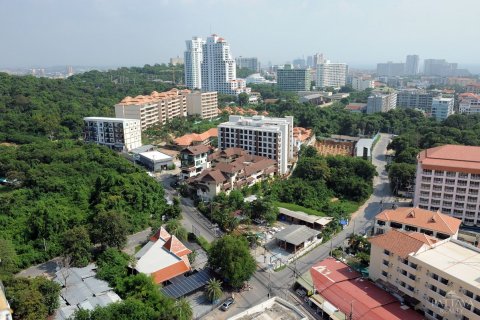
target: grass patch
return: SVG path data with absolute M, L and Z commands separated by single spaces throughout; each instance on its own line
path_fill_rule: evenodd
M 199 237 L 196 237 L 196 241 L 207 253 L 210 250 L 211 246 L 211 245 L 206 239 L 201 236 L 197 236 Z
M 288 265 L 284 264 L 283 265 L 275 269 L 274 268 L 274 272 L 278 272 L 286 268 L 287 266 Z
M 334 202 L 330 203 L 330 207 L 331 207 L 333 211 L 341 211 L 345 213 L 346 215 L 350 216 L 353 212 L 357 211 L 361 204 L 357 202 L 352 201 L 348 200 L 341 200 Z
M 323 217 L 327 216 L 326 215 L 325 213 L 311 209 L 298 205 L 290 203 L 286 203 L 275 201 L 273 203 L 275 206 L 284 208 L 293 211 L 298 211 L 303 212 L 307 214 L 312 215 Z

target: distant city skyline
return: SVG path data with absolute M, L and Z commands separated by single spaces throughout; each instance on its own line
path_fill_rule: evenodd
M 480 22 L 476 16 L 480 9 L 480 2 L 473 0 L 461 0 L 453 3 L 462 9 L 453 13 L 452 2 L 445 0 L 425 0 L 420 2 L 413 0 L 389 1 L 373 0 L 357 1 L 353 0 L 325 1 L 306 0 L 290 2 L 274 0 L 246 0 L 239 2 L 224 0 L 161 0 L 144 0 L 140 5 L 126 0 L 42 1 L 29 0 L 19 1 L 0 0 L 0 40 L 5 46 L 0 52 L 0 67 L 40 67 L 68 65 L 79 66 L 128 66 L 161 63 L 167 63 L 171 57 L 182 56 L 186 39 L 215 33 L 225 38 L 229 43 L 234 57 L 256 57 L 264 64 L 281 64 L 321 52 L 333 62 L 344 62 L 355 68 L 374 68 L 377 63 L 387 61 L 403 62 L 408 54 L 420 55 L 421 65 L 424 59 L 443 59 L 458 63 L 461 68 L 479 64 L 480 43 L 474 41 L 480 28 Z M 457 44 L 469 43 L 469 49 L 460 51 Z

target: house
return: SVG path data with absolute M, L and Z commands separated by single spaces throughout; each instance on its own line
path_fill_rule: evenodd
M 251 186 L 258 182 L 273 176 L 277 171 L 276 161 L 265 157 L 250 154 L 241 148 L 228 148 L 209 155 L 207 160 L 210 164 L 211 168 L 203 170 L 198 176 L 190 178 L 186 182 L 190 184 L 196 191 L 197 195 L 203 200 L 209 201 L 222 191 L 228 193 L 232 190 L 240 188 L 244 186 Z
M 169 167 L 173 166 L 173 158 L 166 154 L 162 153 L 158 151 L 150 151 L 146 152 L 139 153 L 139 160 L 149 171 L 155 172 L 165 170 Z
M 304 225 L 289 225 L 284 229 L 280 231 L 274 235 L 278 245 L 287 251 L 293 252 L 295 253 L 300 250 L 307 247 L 315 242 L 320 231 L 310 228 Z
M 278 220 L 284 220 L 290 222 L 294 224 L 301 224 L 317 230 L 320 230 L 333 221 L 333 217 L 321 217 L 313 215 L 298 211 L 293 211 L 285 208 L 279 207 L 279 211 Z
M 210 148 L 205 145 L 199 145 L 195 146 L 191 146 L 184 149 L 180 152 L 181 168 L 181 178 L 184 180 L 198 175 L 205 169 L 210 168 L 210 163 L 208 160 L 208 153 L 210 152 Z
M 440 239 L 452 238 L 456 239 L 457 238 L 461 220 L 455 218 L 441 213 L 438 211 L 435 212 L 419 208 L 401 207 L 400 208 L 383 211 L 375 217 L 374 235 L 383 234 L 392 229 L 394 229 L 419 232 Z
M 217 138 L 218 134 L 218 128 L 212 128 L 200 134 L 195 133 L 187 134 L 178 138 L 174 139 L 174 143 L 180 148 L 185 148 L 190 146 L 201 145 L 210 145 L 212 140 Z
M 183 243 L 174 236 L 169 234 L 162 226 L 150 239 L 150 241 L 141 249 L 135 254 L 136 262 L 134 269 L 139 272 L 149 275 L 153 278 L 154 282 L 158 284 L 162 284 L 173 278 L 181 275 L 192 270 L 187 255 L 192 252 L 182 244 Z
M 295 153 L 299 151 L 301 146 L 304 145 L 308 145 L 312 144 L 315 140 L 315 134 L 314 134 L 312 129 L 308 129 L 300 127 L 293 127 L 293 136 Z
M 365 103 L 349 103 L 345 108 L 345 110 L 347 110 L 353 113 L 365 113 L 367 104 Z

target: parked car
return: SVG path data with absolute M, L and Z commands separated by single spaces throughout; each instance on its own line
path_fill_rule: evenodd
M 229 298 L 222 304 L 221 309 L 221 310 L 226 311 L 230 308 L 233 303 L 234 305 L 234 300 L 233 298 Z

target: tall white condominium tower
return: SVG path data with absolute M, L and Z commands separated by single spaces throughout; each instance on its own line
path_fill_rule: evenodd
M 316 86 L 319 88 L 324 88 L 328 87 L 339 88 L 345 85 L 348 68 L 347 64 L 343 63 L 332 63 L 329 61 L 317 65 L 317 79 Z
M 187 48 L 184 54 L 184 61 L 185 83 L 188 88 L 193 89 L 200 89 L 202 86 L 201 65 L 203 60 L 203 46 L 206 42 L 201 38 L 195 37 L 191 40 L 187 40 L 186 43 Z
M 261 116 L 246 117 L 234 115 L 231 115 L 228 122 L 223 123 L 218 126 L 218 145 L 222 150 L 233 147 L 237 147 L 242 148 L 251 154 L 256 155 L 263 156 L 277 161 L 278 172 L 282 175 L 288 173 L 288 161 L 293 158 L 293 116 L 287 116 L 284 118 L 272 118 Z

